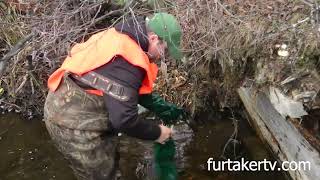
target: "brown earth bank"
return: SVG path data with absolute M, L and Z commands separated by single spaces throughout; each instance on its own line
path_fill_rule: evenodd
M 319 77 L 320 68 L 319 33 L 320 29 L 319 20 L 320 13 L 317 1 L 297 0 L 276 0 L 272 1 L 254 0 L 237 1 L 233 0 L 217 0 L 213 1 L 203 0 L 189 1 L 185 0 L 169 1 L 164 0 L 134 1 L 107 1 L 99 0 L 93 1 L 67 0 L 39 1 L 35 0 L 28 4 L 24 4 L 19 1 L 6 1 L 0 2 L 0 25 L 2 30 L 0 34 L 0 53 L 2 57 L 0 62 L 1 86 L 0 92 L 1 96 L 0 106 L 3 112 L 12 111 L 21 112 L 30 117 L 34 115 L 41 115 L 44 101 L 47 92 L 46 81 L 48 77 L 60 64 L 73 44 L 85 39 L 93 33 L 113 25 L 123 18 L 134 15 L 145 15 L 165 10 L 177 15 L 184 33 L 182 45 L 185 56 L 181 63 L 170 59 L 165 59 L 160 65 L 160 76 L 155 87 L 156 91 L 167 100 L 178 104 L 189 110 L 195 119 L 200 119 L 203 114 L 215 117 L 223 117 L 223 113 L 232 111 L 243 114 L 244 108 L 237 91 L 241 86 L 254 88 L 258 92 L 265 88 L 276 87 L 288 98 L 302 105 L 306 114 L 295 119 L 299 127 L 303 128 L 318 141 L 319 133 L 319 92 L 320 88 Z M 32 39 L 24 40 L 31 35 Z

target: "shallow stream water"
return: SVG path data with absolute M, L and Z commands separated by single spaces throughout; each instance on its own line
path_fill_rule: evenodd
M 17 114 L 8 114 L 0 116 L 0 180 L 75 180 L 71 170 L 68 166 L 62 155 L 56 150 L 45 129 L 44 122 L 38 119 L 28 120 L 21 119 Z M 220 122 L 210 123 L 199 126 L 194 133 L 186 125 L 182 124 L 174 127 L 176 133 L 174 137 L 177 147 L 176 162 L 180 180 L 268 180 L 272 178 L 274 180 L 282 180 L 286 179 L 283 173 L 277 172 L 207 172 L 207 161 L 210 156 L 216 159 L 221 159 L 224 146 L 233 132 L 234 128 L 231 121 L 222 121 Z M 121 140 L 120 156 L 121 156 L 120 164 L 122 179 L 131 180 L 145 179 L 150 176 L 152 160 L 152 143 L 146 142 L 123 136 L 122 135 Z M 240 129 L 242 136 L 241 143 L 237 142 L 236 148 L 231 148 L 232 153 L 231 157 L 235 158 L 244 157 L 248 160 L 261 160 L 265 158 L 272 160 L 272 158 L 256 136 L 247 127 Z

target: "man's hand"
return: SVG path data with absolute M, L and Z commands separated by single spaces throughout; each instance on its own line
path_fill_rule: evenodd
M 172 129 L 167 127 L 162 124 L 159 125 L 159 126 L 161 130 L 161 134 L 160 137 L 155 141 L 161 144 L 163 144 L 171 137 L 172 133 Z

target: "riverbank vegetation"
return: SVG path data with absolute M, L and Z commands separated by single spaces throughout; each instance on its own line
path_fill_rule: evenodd
M 182 45 L 185 56 L 181 63 L 167 58 L 160 65 L 160 76 L 155 88 L 164 98 L 188 109 L 194 117 L 200 117 L 204 112 L 216 118 L 225 111 L 244 109 L 236 90 L 242 86 L 253 87 L 257 90 L 262 90 L 271 86 L 279 88 L 287 97 L 301 103 L 309 116 L 299 117 L 296 121 L 301 124 L 316 136 L 319 132 L 319 99 L 320 82 L 319 78 L 320 66 L 319 56 L 320 14 L 318 1 L 294 0 L 255 1 L 251 0 L 240 1 L 230 0 L 197 0 L 193 1 L 181 0 L 174 1 L 158 0 L 139 1 L 125 0 L 112 1 L 94 0 L 90 1 L 76 0 L 62 0 L 42 1 L 32 0 L 24 3 L 12 0 L 0 1 L 0 24 L 1 28 L 0 41 L 1 107 L 3 111 L 17 111 L 29 116 L 36 114 L 41 115 L 44 101 L 47 92 L 46 81 L 48 77 L 61 63 L 74 43 L 86 40 L 91 34 L 109 27 L 123 18 L 130 16 L 146 15 L 159 11 L 168 11 L 176 15 L 180 22 L 184 33 Z

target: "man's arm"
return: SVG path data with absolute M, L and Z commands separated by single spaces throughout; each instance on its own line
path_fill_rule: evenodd
M 138 91 L 136 96 L 130 98 L 130 100 L 126 102 L 120 101 L 108 95 L 104 95 L 106 106 L 108 110 L 109 115 L 109 119 L 113 127 L 116 132 L 122 132 L 130 136 L 146 140 L 156 140 L 160 137 L 161 131 L 159 125 L 153 122 L 144 120 L 142 119 L 138 119 L 138 109 L 137 105 L 138 101 Z
M 109 113 L 109 119 L 116 132 L 122 132 L 130 136 L 142 139 L 149 140 L 155 140 L 161 143 L 169 137 L 171 133 L 171 129 L 166 127 L 162 125 L 159 125 L 154 122 L 147 121 L 143 119 L 138 119 L 138 106 L 137 108 L 139 93 L 138 95 L 138 91 L 140 87 L 145 75 L 145 71 L 143 69 L 133 65 L 129 63 L 121 57 L 116 57 L 113 61 L 95 70 L 95 72 L 99 74 L 109 78 L 118 83 L 124 86 L 136 89 L 136 94 L 132 96 L 130 100 L 126 102 L 122 102 L 117 100 L 110 96 L 104 95 L 105 104 L 107 109 Z
M 95 70 L 95 72 L 99 74 L 109 78 L 118 83 L 124 86 L 132 88 L 136 90 L 136 94 L 131 97 L 129 101 L 125 102 L 119 101 L 108 95 L 104 95 L 105 104 L 107 109 L 109 113 L 109 119 L 113 127 L 115 132 L 122 132 L 130 136 L 135 137 L 140 139 L 151 140 L 155 140 L 161 143 L 168 138 L 171 132 L 169 128 L 143 119 L 138 119 L 138 106 L 137 108 L 139 94 L 138 93 L 142 81 L 145 75 L 145 71 L 142 69 L 129 63 L 121 57 L 116 57 L 113 61 Z

